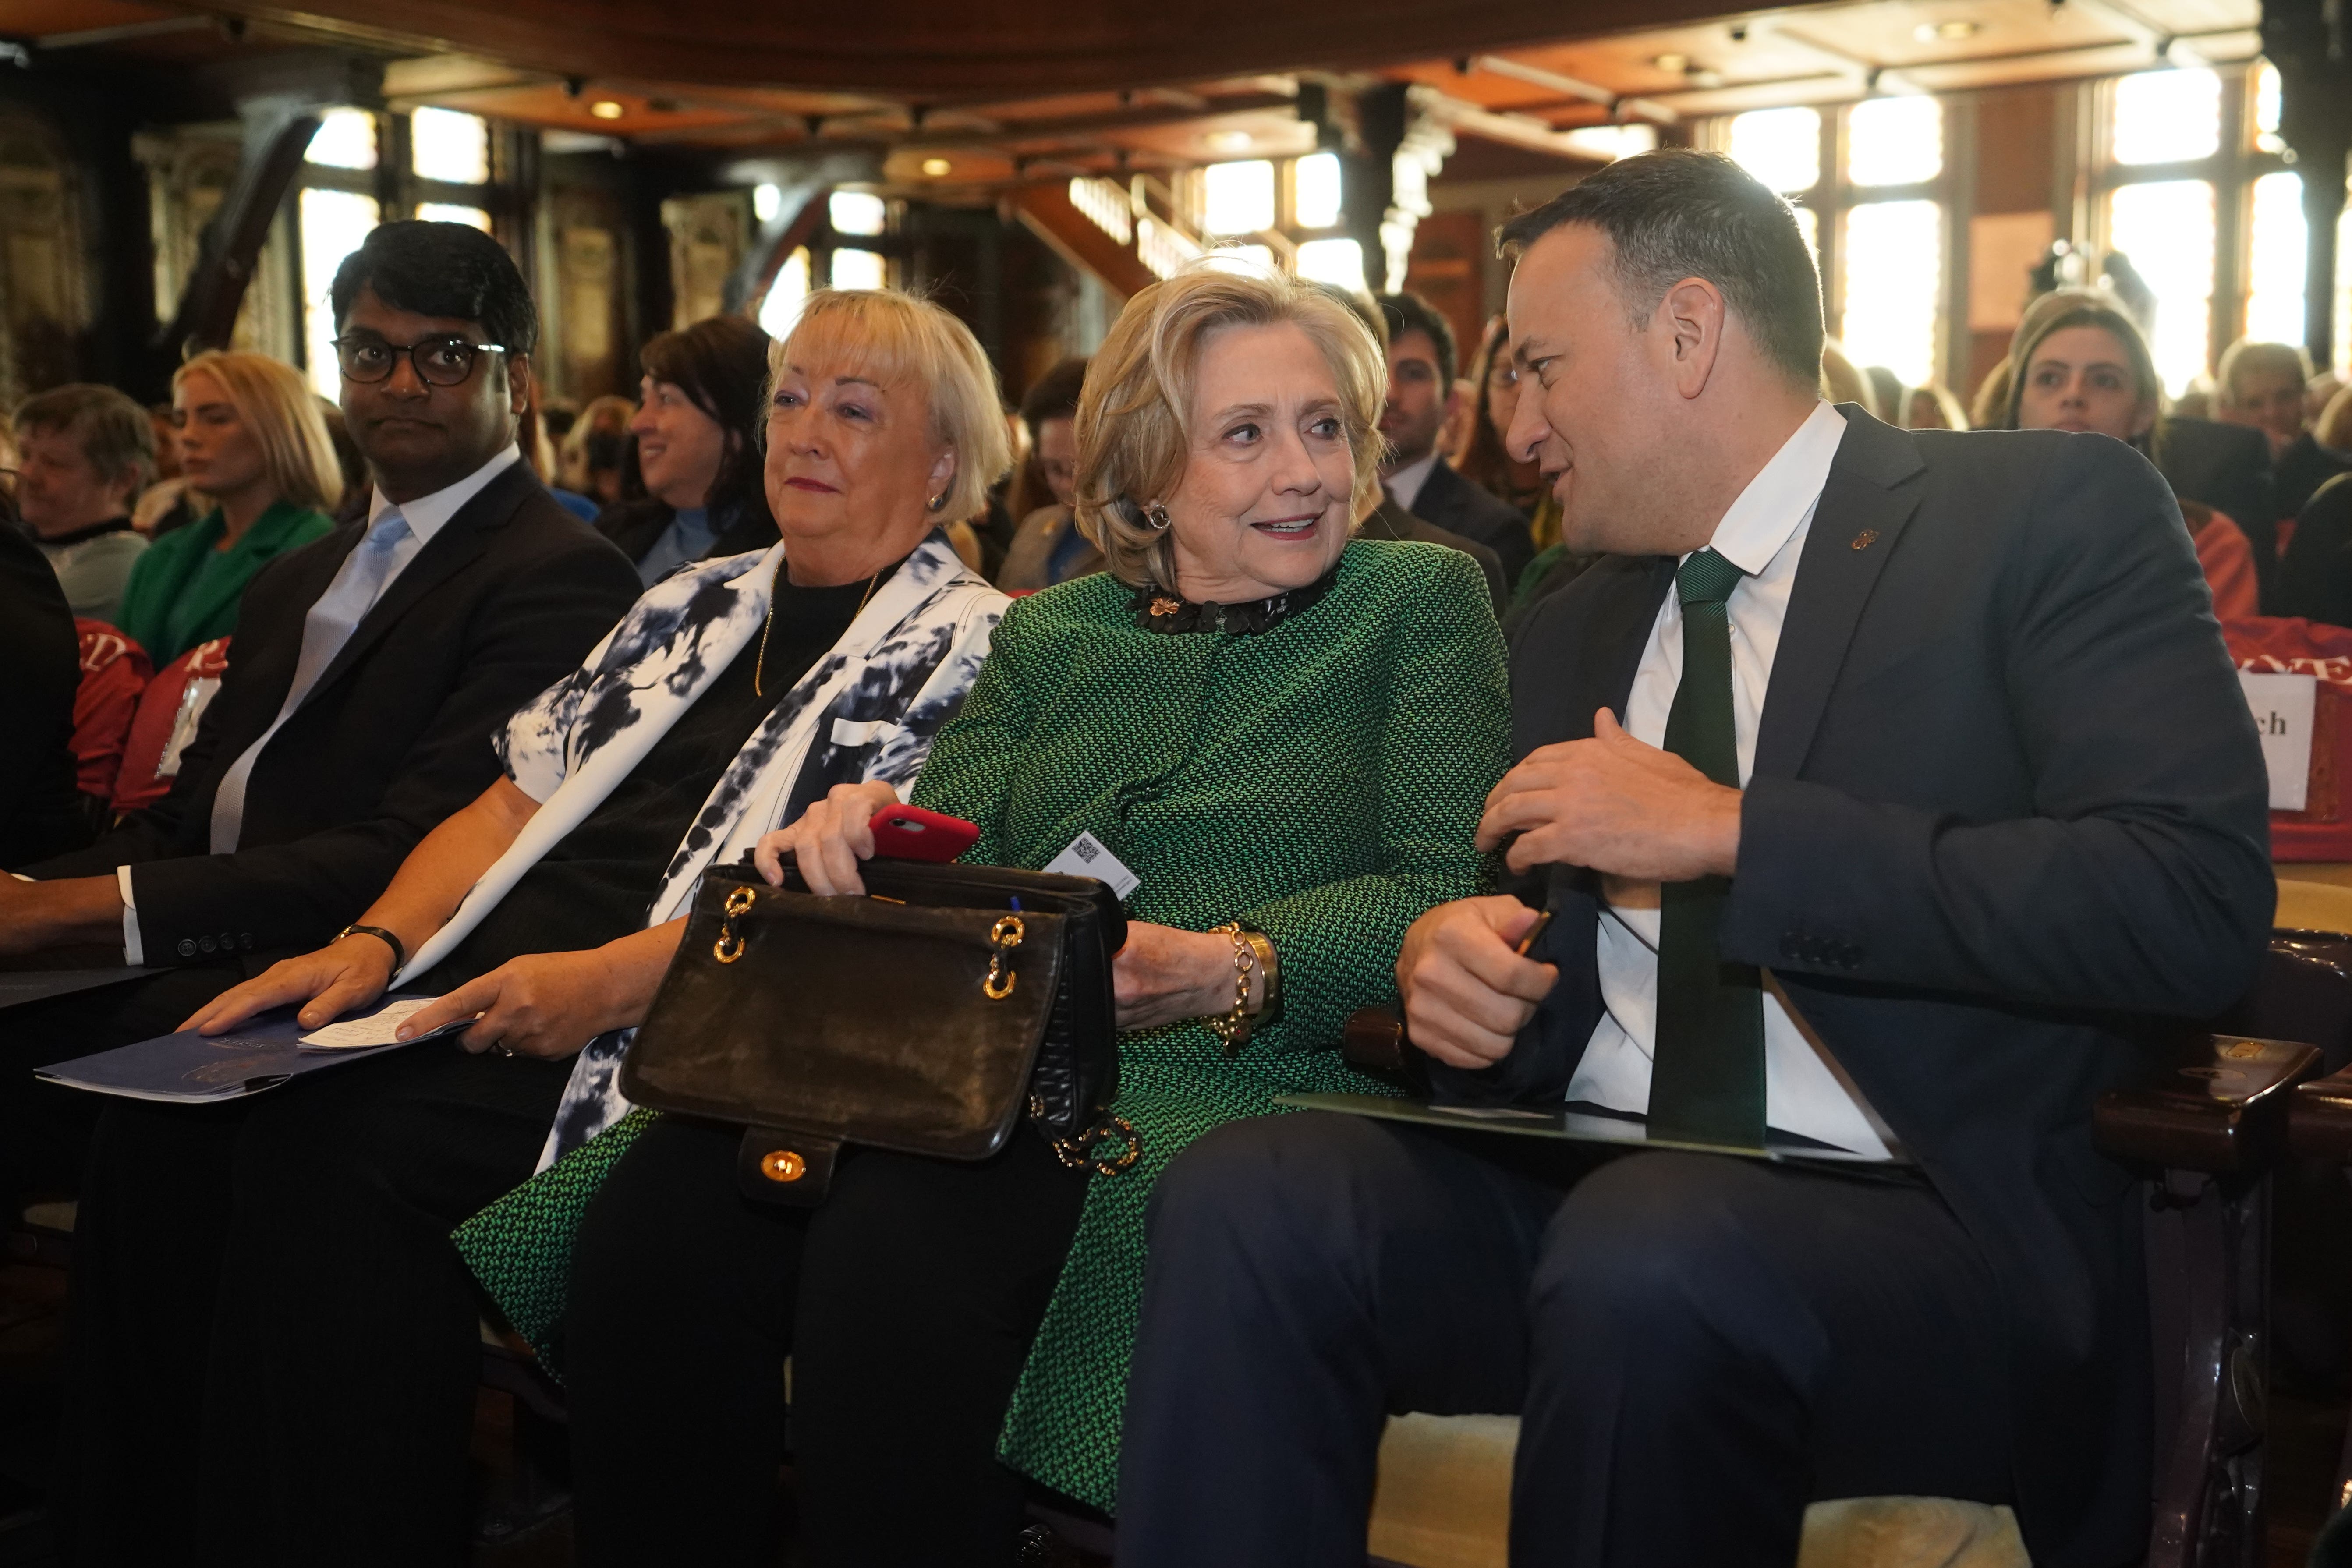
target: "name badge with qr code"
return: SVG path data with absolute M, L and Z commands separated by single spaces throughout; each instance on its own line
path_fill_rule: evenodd
M 1090 832 L 1082 832 L 1063 852 L 1043 868 L 1048 874 L 1094 878 L 1106 883 L 1123 902 L 1139 884 L 1139 879 Z

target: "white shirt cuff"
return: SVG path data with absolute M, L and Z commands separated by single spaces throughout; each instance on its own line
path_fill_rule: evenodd
M 123 906 L 122 921 L 124 962 L 127 967 L 143 966 L 143 949 L 139 925 L 130 865 L 119 866 L 116 872 L 119 893 Z

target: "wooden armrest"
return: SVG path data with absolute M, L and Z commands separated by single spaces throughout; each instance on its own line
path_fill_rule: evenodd
M 2250 1173 L 2263 1168 L 2283 1146 L 2293 1087 L 2317 1069 L 2321 1053 L 2308 1044 L 2199 1034 L 2187 1039 L 2174 1059 L 2139 1083 L 2104 1093 L 2094 1110 L 2095 1142 L 2102 1154 L 2131 1164 L 2217 1174 Z
M 1403 1021 L 1393 1012 L 1381 1007 L 1365 1007 L 1351 1015 L 1343 1028 L 1341 1046 L 1344 1059 L 1358 1070 L 1395 1082 L 1412 1093 L 1426 1094 L 1428 1087 L 1425 1061 L 1407 1038 Z
M 2298 1154 L 2341 1163 L 2352 1163 L 2352 1067 L 2302 1084 L 2295 1089 L 2288 1124 L 2290 1147 Z

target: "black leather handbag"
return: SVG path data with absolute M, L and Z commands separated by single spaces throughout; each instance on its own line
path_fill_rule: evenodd
M 1140 1151 L 1135 1130 L 1108 1110 L 1117 1095 L 1118 1053 L 1111 959 L 1125 941 L 1125 917 L 1112 890 L 1097 880 L 1006 868 L 876 858 L 862 865 L 865 896 L 811 895 L 788 860 L 784 885 L 772 889 L 747 865 L 709 870 L 698 889 L 680 945 L 623 1065 L 619 1086 L 632 1101 L 661 1110 L 746 1126 L 738 1178 L 749 1196 L 810 1206 L 821 1201 L 845 1142 L 969 1162 L 1003 1149 L 1025 1112 L 1067 1164 L 1108 1174 L 1128 1168 Z M 1094 1149 L 1115 1140 L 1121 1147 L 1099 1157 Z

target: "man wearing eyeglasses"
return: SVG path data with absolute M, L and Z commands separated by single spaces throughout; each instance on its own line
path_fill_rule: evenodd
M 551 499 L 517 449 L 517 423 L 529 397 L 538 315 L 515 263 L 491 237 L 459 224 L 402 222 L 381 226 L 341 266 L 331 287 L 344 416 L 374 481 L 367 517 L 270 563 L 247 588 L 227 675 L 185 752 L 170 795 L 83 850 L 0 877 L 0 955 L 71 947 L 168 973 L 8 1010 L 0 1035 L 0 1198 L 18 1202 L 32 1184 L 72 1181 L 84 1098 L 33 1085 L 31 1068 L 171 1031 L 197 1006 L 284 955 L 332 941 L 382 889 L 410 847 L 498 774 L 490 736 L 514 710 L 579 661 L 641 590 L 628 560 Z

